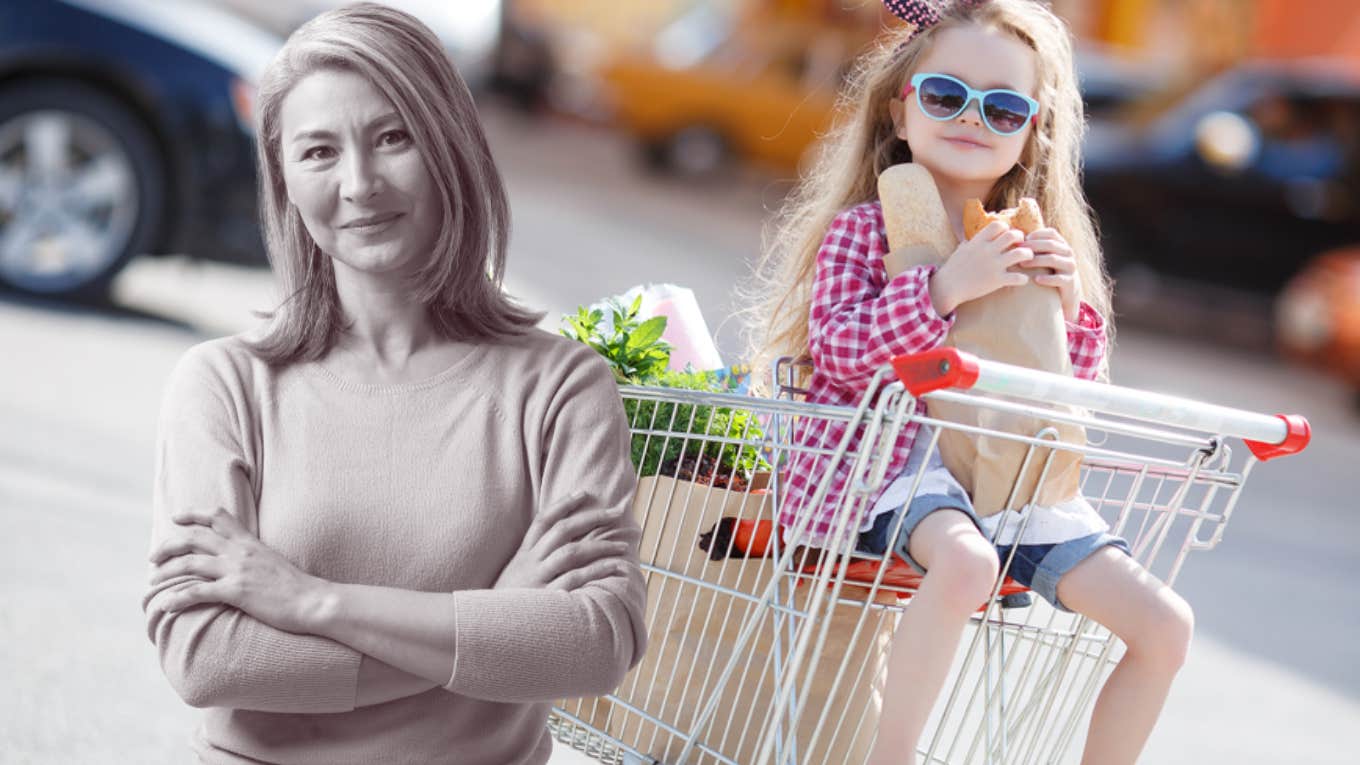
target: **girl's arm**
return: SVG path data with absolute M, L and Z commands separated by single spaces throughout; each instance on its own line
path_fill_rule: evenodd
M 1107 350 L 1106 328 L 1104 319 L 1091 305 L 1080 299 L 1075 256 L 1070 245 L 1056 229 L 1045 227 L 1028 234 L 1024 240 L 1034 254 L 1032 259 L 1020 264 L 1027 267 L 1039 267 L 1051 269 L 1051 273 L 1036 275 L 1033 282 L 1058 289 L 1066 324 L 1068 345 L 1074 376 L 1084 379 L 1094 379 L 1100 372 Z
M 1101 368 L 1107 349 L 1106 325 L 1103 318 L 1091 305 L 1081 301 L 1077 321 L 1066 321 L 1068 347 L 1074 375 L 1082 379 L 1095 379 Z
M 863 387 L 875 372 L 897 355 L 924 351 L 940 345 L 952 324 L 953 317 L 941 317 L 934 309 L 928 286 L 935 267 L 911 267 L 879 287 L 874 279 L 887 245 L 880 233 L 873 205 L 862 205 L 840 213 L 833 221 L 818 253 L 809 322 L 809 351 L 816 367 L 848 387 Z

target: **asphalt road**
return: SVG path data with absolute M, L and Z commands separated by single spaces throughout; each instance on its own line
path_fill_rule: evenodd
M 139 260 L 115 284 L 116 309 L 94 311 L 0 295 L 0 645 L 0 673 L 10 691 L 0 697 L 0 761 L 22 763 L 176 763 L 187 761 L 186 741 L 198 712 L 183 705 L 161 677 L 141 617 L 155 420 L 162 383 L 179 354 L 200 340 L 250 326 L 250 309 L 269 308 L 273 293 L 266 273 L 171 260 Z M 1360 518 L 1357 513 L 1360 419 L 1341 385 L 1264 356 L 1129 329 L 1121 332 L 1113 368 L 1116 382 L 1260 411 L 1303 413 L 1315 424 L 1314 442 L 1306 454 L 1257 467 L 1219 549 L 1191 557 L 1177 585 L 1197 610 L 1197 639 L 1144 760 L 1151 763 L 1353 763 L 1350 732 L 1360 729 L 1360 611 L 1354 583 L 1360 575 Z M 527 123 L 493 110 L 486 121 L 509 188 L 516 221 L 507 287 L 529 304 L 549 310 L 550 327 L 561 313 L 648 280 L 692 287 L 727 359 L 736 360 L 741 343 L 730 291 L 758 250 L 761 224 L 785 187 L 743 176 L 701 187 L 640 177 L 619 140 L 570 123 Z

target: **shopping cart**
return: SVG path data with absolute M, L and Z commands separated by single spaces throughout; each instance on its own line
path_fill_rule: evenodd
M 726 763 L 730 765 L 851 765 L 864 762 L 878 726 L 887 656 L 897 620 L 919 580 L 891 553 L 873 557 L 854 551 L 860 517 L 885 476 L 890 444 L 910 419 L 931 425 L 930 448 L 950 428 L 1027 445 L 1027 456 L 1045 463 L 1062 450 L 1081 454 L 1080 490 L 1149 571 L 1172 584 L 1190 552 L 1213 549 L 1220 541 L 1246 479 L 1256 462 L 1303 450 L 1309 439 L 1308 423 L 1299 417 L 1263 415 L 980 360 L 949 348 L 897 359 L 877 374 L 857 408 L 799 402 L 795 367 L 783 361 L 776 369 L 777 395 L 770 399 L 664 388 L 622 387 L 641 476 L 635 508 L 644 530 L 639 554 L 648 580 L 648 652 L 613 694 L 556 703 L 549 724 L 557 740 L 608 763 Z M 1004 577 L 972 620 L 917 754 L 926 763 L 1054 763 L 1076 759 L 1095 695 L 1123 649 L 1108 631 L 1080 616 L 1058 611 Z M 808 431 L 844 423 L 848 435 L 836 448 L 822 449 L 830 471 L 848 464 L 853 479 L 822 551 L 784 543 L 803 532 L 778 526 L 781 468 L 809 449 Z M 1024 436 L 962 426 L 916 413 L 918 396 L 1083 426 L 1086 443 L 1063 443 L 1051 427 Z M 823 500 L 829 481 L 820 475 L 814 504 Z M 850 432 L 860 434 L 858 451 L 846 448 Z

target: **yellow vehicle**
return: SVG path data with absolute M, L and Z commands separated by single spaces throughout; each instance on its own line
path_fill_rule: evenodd
M 618 124 L 640 140 L 648 160 L 657 167 L 692 176 L 708 175 L 738 158 L 748 159 L 784 172 L 799 170 L 816 140 L 830 128 L 838 90 L 856 54 L 871 40 L 874 28 L 848 28 L 797 18 L 779 18 L 732 24 L 714 18 L 709 8 L 687 15 L 661 31 L 649 50 L 621 52 L 602 66 L 601 75 L 607 101 Z

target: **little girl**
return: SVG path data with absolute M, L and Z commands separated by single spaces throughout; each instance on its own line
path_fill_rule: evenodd
M 813 370 L 805 385 L 812 402 L 854 405 L 876 371 L 896 355 L 923 351 L 942 344 L 958 306 L 1030 278 L 1013 267 L 1050 269 L 1033 280 L 1059 291 L 1074 372 L 1084 378 L 1105 377 L 1110 290 L 1078 176 L 1084 117 L 1074 71 L 1070 34 L 1062 21 L 1036 0 L 957 1 L 941 10 L 917 1 L 889 0 L 888 6 L 910 22 L 862 60 L 843 102 L 849 111 L 815 168 L 785 204 L 759 270 L 756 312 L 765 335 L 753 342 L 757 367 L 781 355 L 812 360 Z M 966 493 L 933 454 L 927 460 L 916 423 L 907 424 L 893 448 L 888 476 L 897 476 L 869 504 L 873 509 L 859 525 L 859 549 L 878 554 L 890 549 L 925 575 L 895 634 L 872 765 L 910 763 L 969 616 L 990 594 L 999 569 L 999 552 L 991 540 L 1002 515 L 979 519 Z M 1023 540 L 997 539 L 997 545 L 1020 543 L 1009 574 L 1060 608 L 1086 615 L 1113 631 L 1128 648 L 1095 702 L 1083 763 L 1134 763 L 1148 738 L 1191 641 L 1191 609 L 1176 593 L 1142 569 L 1083 497 L 1056 506 L 1025 508 L 1031 519 Z M 875 179 L 886 167 L 915 161 L 932 172 L 959 243 L 942 266 L 914 267 L 889 280 L 882 259 L 888 247 Z M 811 454 L 788 469 L 788 491 L 780 510 L 780 523 L 791 532 L 801 513 L 814 516 L 805 535 L 790 543 L 826 547 L 834 514 L 850 480 L 844 464 L 819 508 L 806 508 L 826 460 Z M 963 242 L 962 211 L 967 198 L 981 198 L 988 210 L 1014 206 L 1025 196 L 1037 199 L 1050 226 L 1026 236 L 997 222 Z M 805 445 L 834 449 L 844 434 L 844 425 L 802 434 Z M 916 497 L 906 502 L 913 476 L 926 470 Z

